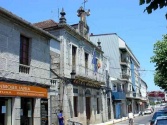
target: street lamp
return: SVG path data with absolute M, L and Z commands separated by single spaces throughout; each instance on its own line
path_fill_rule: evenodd
M 73 71 L 69 74 L 71 74 L 71 77 L 72 83 L 75 78 L 76 74 L 75 70 L 71 70 Z

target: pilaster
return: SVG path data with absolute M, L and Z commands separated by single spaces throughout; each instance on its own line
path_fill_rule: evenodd
M 12 125 L 20 125 L 21 116 L 20 118 L 21 114 L 22 116 L 23 110 L 22 108 L 21 110 L 21 98 L 19 97 L 15 97 L 15 99 L 14 97 L 12 101 L 13 103 L 13 107 L 12 111 L 13 109 L 12 114 Z

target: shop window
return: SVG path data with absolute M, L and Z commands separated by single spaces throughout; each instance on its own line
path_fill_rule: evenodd
M 73 99 L 74 103 L 74 117 L 78 117 L 78 97 L 76 96 L 75 95 Z
M 48 125 L 48 99 L 41 99 L 41 125 Z
M 20 37 L 20 61 L 19 72 L 28 73 L 29 73 L 29 60 L 30 62 L 29 57 L 29 53 L 30 39 L 22 35 Z
M 12 103 L 11 98 L 1 97 L 0 98 L 0 125 L 11 125 L 12 119 L 11 115 L 12 117 Z

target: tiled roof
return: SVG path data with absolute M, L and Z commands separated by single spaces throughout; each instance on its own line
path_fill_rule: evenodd
M 54 21 L 50 19 L 51 20 L 47 20 L 42 22 L 34 23 L 33 25 L 39 28 L 42 28 L 43 29 L 57 26 L 57 23 Z

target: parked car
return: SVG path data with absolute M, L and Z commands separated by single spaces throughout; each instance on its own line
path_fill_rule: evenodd
M 156 111 L 153 115 L 152 119 L 150 121 L 150 125 L 154 125 L 154 123 L 157 117 L 162 116 L 167 116 L 167 110 L 158 110 L 160 111 Z
M 148 108 L 144 111 L 144 115 L 147 114 L 151 114 L 152 113 L 152 109 Z
M 161 116 L 157 117 L 154 123 L 154 125 L 167 125 L 167 116 Z

